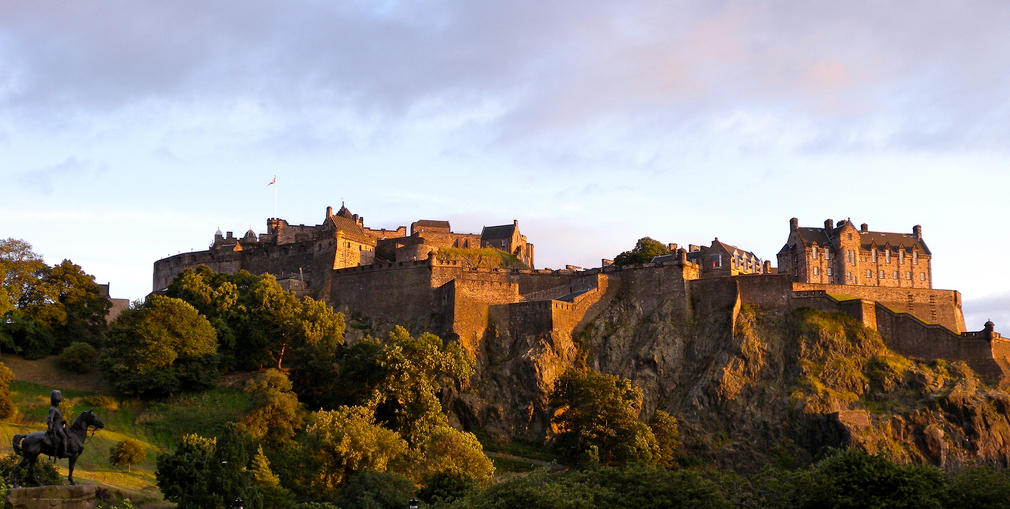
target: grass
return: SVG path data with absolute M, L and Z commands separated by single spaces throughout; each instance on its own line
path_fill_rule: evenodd
M 236 387 L 217 387 L 206 392 L 150 402 L 133 399 L 121 399 L 112 395 L 110 388 L 96 373 L 85 375 L 61 375 L 53 357 L 32 361 L 6 355 L 0 358 L 16 375 L 10 386 L 13 401 L 18 411 L 14 417 L 0 422 L 0 454 L 11 454 L 13 435 L 45 430 L 49 406 L 49 393 L 59 387 L 65 398 L 61 407 L 70 422 L 83 411 L 93 409 L 106 426 L 86 439 L 85 448 L 75 467 L 75 479 L 121 492 L 142 503 L 143 507 L 163 507 L 166 503 L 156 485 L 154 473 L 158 454 L 172 449 L 183 434 L 190 433 L 213 436 L 227 423 L 240 420 L 249 405 L 242 390 Z M 108 459 L 111 446 L 127 438 L 138 440 L 147 452 L 145 460 L 130 468 L 112 465 Z M 55 462 L 62 475 L 67 475 L 67 459 Z
M 492 248 L 471 249 L 457 248 L 439 248 L 436 256 L 438 260 L 461 260 L 467 267 L 494 268 L 526 268 L 526 266 L 516 257 L 508 253 Z

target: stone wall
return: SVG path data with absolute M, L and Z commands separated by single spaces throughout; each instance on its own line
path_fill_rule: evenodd
M 855 285 L 827 285 L 808 283 L 793 283 L 793 291 L 824 290 L 829 294 L 849 296 L 880 303 L 897 312 L 907 312 L 927 323 L 939 324 L 957 333 L 966 331 L 961 306 L 961 297 L 959 292 L 951 290 L 941 290 L 918 288 L 892 288 Z

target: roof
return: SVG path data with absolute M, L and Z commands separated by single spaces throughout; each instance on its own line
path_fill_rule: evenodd
M 907 249 L 918 248 L 923 254 L 930 255 L 931 253 L 925 243 L 920 239 L 916 238 L 913 234 L 869 231 L 863 231 L 856 229 L 860 236 L 861 249 L 869 250 L 872 245 L 880 247 L 887 245 L 894 247 L 903 246 Z M 848 222 L 839 221 L 839 225 L 829 231 L 824 228 L 810 227 L 798 227 L 795 231 L 806 247 L 815 243 L 819 246 L 831 245 L 836 248 L 836 243 L 841 230 Z M 787 252 L 789 248 L 788 242 L 779 253 Z
M 421 219 L 412 224 L 414 225 L 423 227 L 450 228 L 450 225 L 448 221 L 432 220 L 425 220 Z
M 483 227 L 481 235 L 482 240 L 491 239 L 511 239 L 517 228 L 516 224 L 510 224 L 506 225 Z
M 366 234 L 364 230 L 353 218 L 342 215 L 334 215 L 329 218 L 335 228 L 350 237 L 365 241 L 367 243 L 374 243 L 374 239 Z

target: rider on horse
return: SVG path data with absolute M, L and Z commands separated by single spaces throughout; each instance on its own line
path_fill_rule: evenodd
M 51 393 L 51 406 L 47 419 L 48 431 L 53 438 L 53 450 L 57 452 L 57 457 L 63 458 L 69 456 L 69 443 L 65 431 L 66 422 L 60 409 L 59 405 L 63 398 L 61 391 L 54 389 Z

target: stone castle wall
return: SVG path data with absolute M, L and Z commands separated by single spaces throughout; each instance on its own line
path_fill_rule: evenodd
M 959 292 L 952 290 L 942 290 L 919 288 L 896 288 L 850 285 L 827 285 L 808 283 L 793 283 L 793 291 L 823 290 L 829 294 L 849 296 L 878 302 L 897 312 L 904 312 L 914 315 L 924 322 L 939 324 L 957 333 L 966 331 L 961 305 L 961 297 Z

